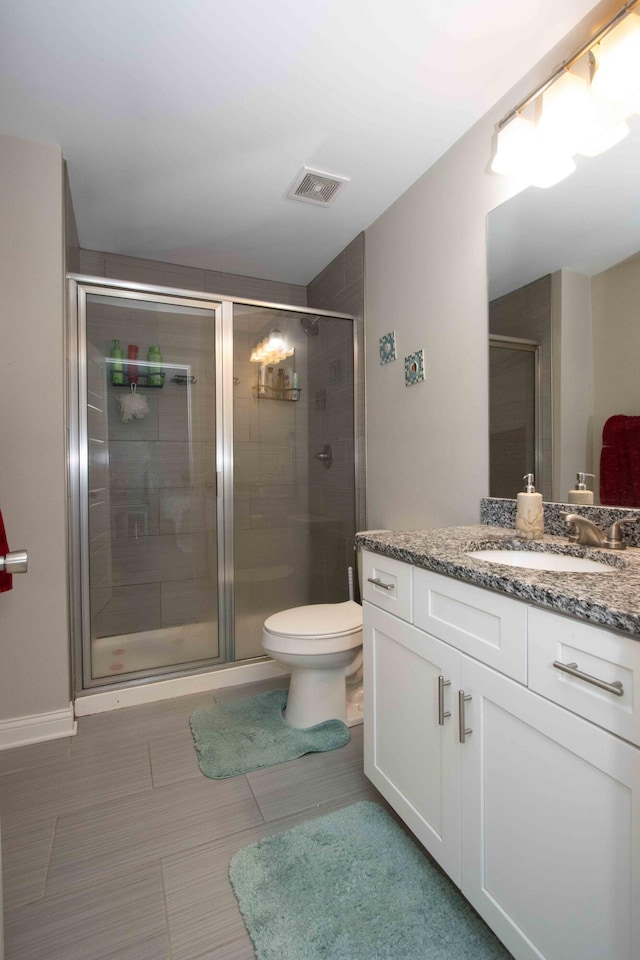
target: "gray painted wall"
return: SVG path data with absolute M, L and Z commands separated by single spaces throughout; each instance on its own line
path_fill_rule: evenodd
M 609 3 L 600 5 L 464 136 L 366 231 L 366 301 L 367 481 L 368 527 L 373 528 L 417 529 L 478 521 L 480 498 L 488 492 L 488 384 L 486 214 L 522 188 L 517 182 L 489 173 L 497 122 L 552 72 L 616 7 Z M 426 352 L 426 381 L 406 388 L 403 373 L 403 358 L 421 348 Z M 378 359 L 378 338 L 394 329 L 397 335 L 399 359 L 382 367 Z
M 2 403 L 0 407 L 1 468 L 0 501 L 10 546 L 29 550 L 29 572 L 15 577 L 13 590 L 0 595 L 0 721 L 66 709 L 70 699 L 70 654 L 67 597 L 66 524 L 63 325 L 63 162 L 59 148 L 0 136 L 0 301 L 2 305 Z

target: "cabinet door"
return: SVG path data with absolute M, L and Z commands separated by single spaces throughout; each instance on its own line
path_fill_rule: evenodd
M 640 750 L 473 661 L 462 656 L 461 687 L 471 698 L 465 705 L 466 726 L 472 730 L 461 750 L 461 889 L 518 960 L 638 960 L 640 945 L 640 830 Z
M 454 696 L 457 689 L 460 655 L 447 645 L 365 602 L 364 609 L 365 773 L 424 845 L 455 882 L 459 884 L 459 752 L 455 732 Z M 439 677 L 451 684 L 442 687 L 443 711 L 451 715 L 439 718 Z

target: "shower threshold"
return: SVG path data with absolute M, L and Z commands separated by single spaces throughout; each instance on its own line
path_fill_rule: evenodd
M 203 621 L 140 632 L 95 638 L 92 642 L 92 670 L 94 678 L 117 677 L 121 675 L 174 665 L 178 667 L 182 664 L 215 659 L 219 653 L 216 621 Z

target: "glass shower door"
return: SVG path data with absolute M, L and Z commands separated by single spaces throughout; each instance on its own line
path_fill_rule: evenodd
M 220 660 L 218 625 L 218 527 L 216 485 L 216 304 L 177 298 L 87 288 L 80 316 L 80 456 L 87 468 L 80 470 L 83 554 L 83 687 L 209 665 Z
M 264 620 L 277 611 L 306 604 L 339 602 L 348 599 L 347 567 L 354 564 L 353 540 L 355 532 L 354 353 L 353 322 L 349 319 L 314 315 L 264 306 L 233 304 L 233 388 L 234 614 L 235 660 L 263 656 L 262 637 Z

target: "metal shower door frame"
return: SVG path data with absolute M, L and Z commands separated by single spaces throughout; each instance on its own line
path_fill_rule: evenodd
M 540 344 L 536 341 L 528 339 L 495 334 L 489 334 L 489 348 L 513 350 L 532 354 L 534 366 L 533 388 L 534 392 L 533 402 L 534 422 L 534 473 L 537 481 L 541 475 L 542 455 L 542 438 L 541 434 L 542 416 L 541 369 Z
M 220 348 L 222 320 L 222 305 L 219 299 L 208 295 L 201 296 L 144 285 L 119 283 L 92 278 L 69 275 L 69 355 L 68 370 L 69 392 L 69 480 L 71 513 L 72 601 L 72 623 L 73 629 L 72 660 L 75 696 L 96 691 L 103 687 L 125 686 L 183 675 L 185 671 L 199 672 L 227 662 L 229 638 L 233 639 L 225 622 L 225 586 L 223 578 L 227 562 L 220 532 L 223 528 L 223 491 L 220 484 L 219 465 L 222 458 L 222 404 L 224 371 Z M 175 307 L 177 312 L 182 308 L 212 311 L 212 342 L 215 360 L 216 422 L 216 505 L 218 616 L 218 657 L 182 664 L 177 667 L 154 668 L 152 677 L 149 671 L 138 671 L 115 685 L 113 677 L 93 678 L 91 674 L 91 649 L 89 559 L 88 435 L 86 401 L 87 377 L 86 350 L 87 298 L 93 295 L 137 302 L 156 303 Z

